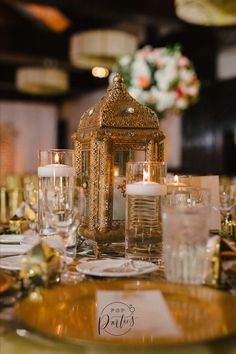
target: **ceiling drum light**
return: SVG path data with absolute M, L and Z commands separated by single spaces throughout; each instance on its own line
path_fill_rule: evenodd
M 56 68 L 46 67 L 25 67 L 19 68 L 16 72 L 16 77 L 15 81 L 17 90 L 21 92 L 36 95 L 55 95 L 65 93 L 69 88 L 69 81 L 68 74 L 64 70 Z
M 221 0 L 175 0 L 176 13 L 179 18 L 187 22 L 192 23 L 197 25 L 212 26 L 221 26 L 236 25 L 236 0 L 229 0 L 225 1 Z
M 84 69 L 91 69 L 96 66 L 105 67 L 109 69 L 113 66 L 115 61 L 117 57 L 126 53 L 134 53 L 138 46 L 138 41 L 137 37 L 129 33 L 118 30 L 106 30 L 92 30 L 84 32 L 74 34 L 71 38 L 70 43 L 70 59 L 73 65 L 76 67 Z

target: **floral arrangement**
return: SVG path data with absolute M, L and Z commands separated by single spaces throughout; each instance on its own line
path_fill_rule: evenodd
M 136 51 L 135 54 L 125 54 L 118 58 L 115 72 L 119 72 L 123 77 L 129 92 L 137 101 L 151 108 L 161 115 L 168 110 L 175 110 L 180 111 L 184 110 L 196 101 L 199 93 L 200 84 L 190 60 L 182 54 L 179 44 L 173 47 L 155 48 L 146 46 Z

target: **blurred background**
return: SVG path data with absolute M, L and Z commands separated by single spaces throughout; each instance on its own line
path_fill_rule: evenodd
M 105 93 L 109 83 L 108 73 L 91 72 L 93 68 L 99 65 L 111 67 L 127 39 L 121 33 L 132 35 L 133 42 L 128 42 L 130 47 L 138 49 L 146 45 L 161 47 L 179 43 L 184 54 L 192 61 L 201 84 L 200 96 L 197 103 L 183 113 L 177 129 L 172 132 L 171 143 L 175 151 L 175 141 L 179 149 L 178 163 L 170 163 L 169 170 L 177 173 L 226 175 L 232 177 L 236 175 L 236 8 L 235 1 L 205 0 L 161 0 L 131 1 L 54 0 L 28 1 L 2 0 L 0 6 L 0 184 L 4 185 L 7 175 L 35 174 L 37 166 L 37 153 L 39 149 L 72 147 L 71 135 L 76 131 L 82 113 L 96 103 Z M 120 36 L 113 40 L 112 36 L 106 44 L 100 34 L 103 29 L 121 31 Z

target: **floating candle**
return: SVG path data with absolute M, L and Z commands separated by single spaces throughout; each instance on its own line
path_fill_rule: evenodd
M 169 182 L 167 178 L 167 187 L 171 187 L 175 188 L 182 187 L 186 187 L 187 185 L 187 184 L 180 182 L 179 179 L 178 175 L 176 175 L 172 178 L 171 182 L 170 180 Z
M 41 177 L 72 177 L 76 175 L 75 168 L 64 164 L 51 164 L 47 165 L 38 167 L 38 176 Z
M 132 184 L 127 184 L 126 187 L 126 193 L 127 195 L 146 196 L 158 196 L 165 195 L 167 191 L 167 189 L 166 185 L 154 182 L 148 181 L 150 182 L 136 182 Z

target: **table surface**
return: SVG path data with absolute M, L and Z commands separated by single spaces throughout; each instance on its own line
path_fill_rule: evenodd
M 13 308 L 7 307 L 0 310 L 0 354 L 45 354 L 84 353 L 88 354 L 105 353 L 139 353 L 182 354 L 223 354 L 236 354 L 236 334 L 233 336 L 209 342 L 193 344 L 169 346 L 142 347 L 122 348 L 113 345 L 99 346 L 78 345 L 74 346 L 50 339 L 31 332 L 29 332 L 22 328 L 13 321 L 13 322 L 8 321 L 9 318 L 14 319 L 14 315 Z M 159 279 L 162 278 L 163 274 L 161 272 L 155 276 Z

